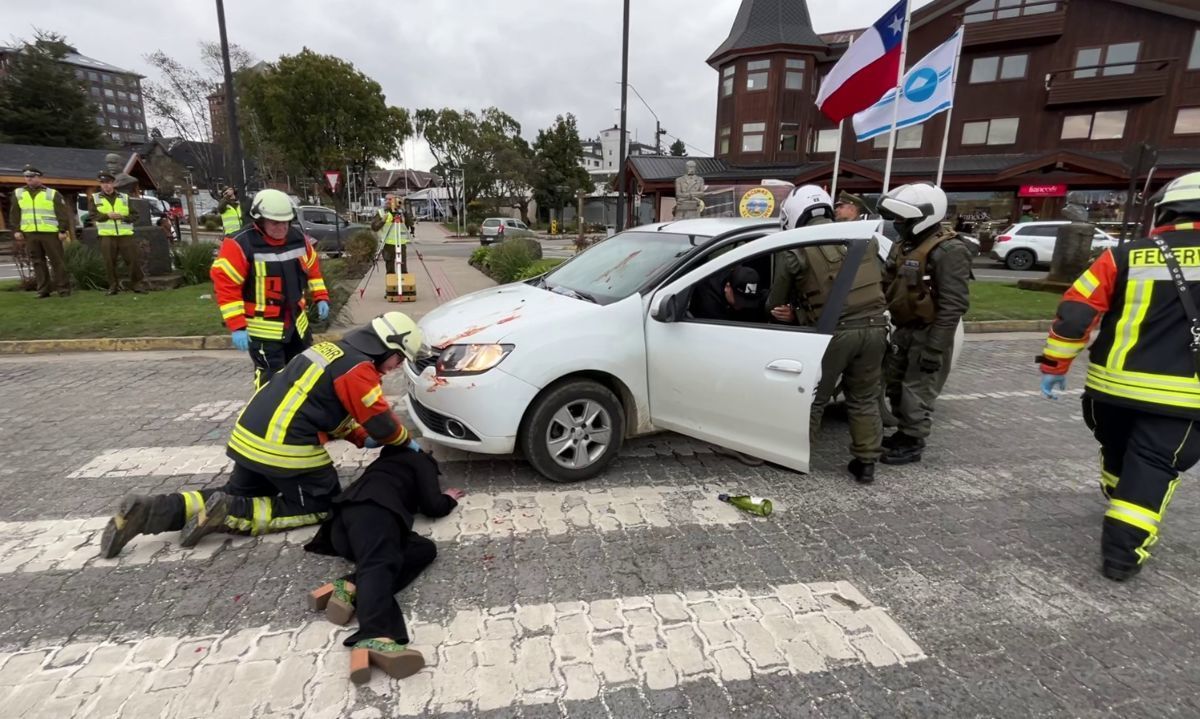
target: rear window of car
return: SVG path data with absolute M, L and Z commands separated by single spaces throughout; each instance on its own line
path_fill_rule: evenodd
M 1026 236 L 1051 237 L 1057 237 L 1058 225 L 1033 225 L 1027 226 L 1021 229 L 1018 234 Z
M 499 225 L 501 221 L 494 219 L 488 219 L 483 222 L 483 227 L 495 227 Z

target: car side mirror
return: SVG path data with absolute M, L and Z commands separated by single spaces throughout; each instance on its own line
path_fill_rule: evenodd
M 676 321 L 677 317 L 677 303 L 675 295 L 667 295 L 661 298 L 653 310 L 651 316 L 654 320 L 667 323 Z

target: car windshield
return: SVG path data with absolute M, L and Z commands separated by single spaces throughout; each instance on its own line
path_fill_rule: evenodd
M 621 300 L 635 293 L 652 278 L 707 239 L 673 233 L 632 231 L 619 234 L 601 242 L 543 278 L 541 286 L 549 290 L 604 304 Z

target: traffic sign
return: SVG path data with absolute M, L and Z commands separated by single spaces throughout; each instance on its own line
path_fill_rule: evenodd
M 331 193 L 336 193 L 340 183 L 341 173 L 342 172 L 334 170 L 335 171 L 325 171 L 324 174 L 326 181 Z

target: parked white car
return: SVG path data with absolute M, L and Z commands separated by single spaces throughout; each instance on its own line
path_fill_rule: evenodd
M 1009 270 L 1032 270 L 1036 264 L 1049 264 L 1053 255 L 1058 229 L 1071 223 L 1067 221 L 1039 221 L 1014 224 L 998 235 L 989 256 L 1005 264 Z M 1092 247 L 1093 251 L 1116 247 L 1118 240 L 1111 235 L 1099 229 L 1095 229 Z
M 527 236 L 533 236 L 533 233 L 522 221 L 510 218 L 499 217 L 485 219 L 480 227 L 480 244 L 485 246 L 492 243 L 503 241 L 506 237 Z
M 715 217 L 653 224 L 612 236 L 542 277 L 470 294 L 439 307 L 420 321 L 430 356 L 405 366 L 407 410 L 426 439 L 476 453 L 507 454 L 518 450 L 540 474 L 560 483 L 587 479 L 605 470 L 627 437 L 668 429 L 804 472 L 809 468 L 809 411 L 824 354 L 846 296 L 832 297 L 816 328 L 773 324 L 752 324 L 693 319 L 688 310 L 695 285 L 744 264 L 769 279 L 776 252 L 812 243 L 844 243 L 852 253 L 865 252 L 876 232 L 880 221 L 838 223 L 780 232 L 777 223 Z

